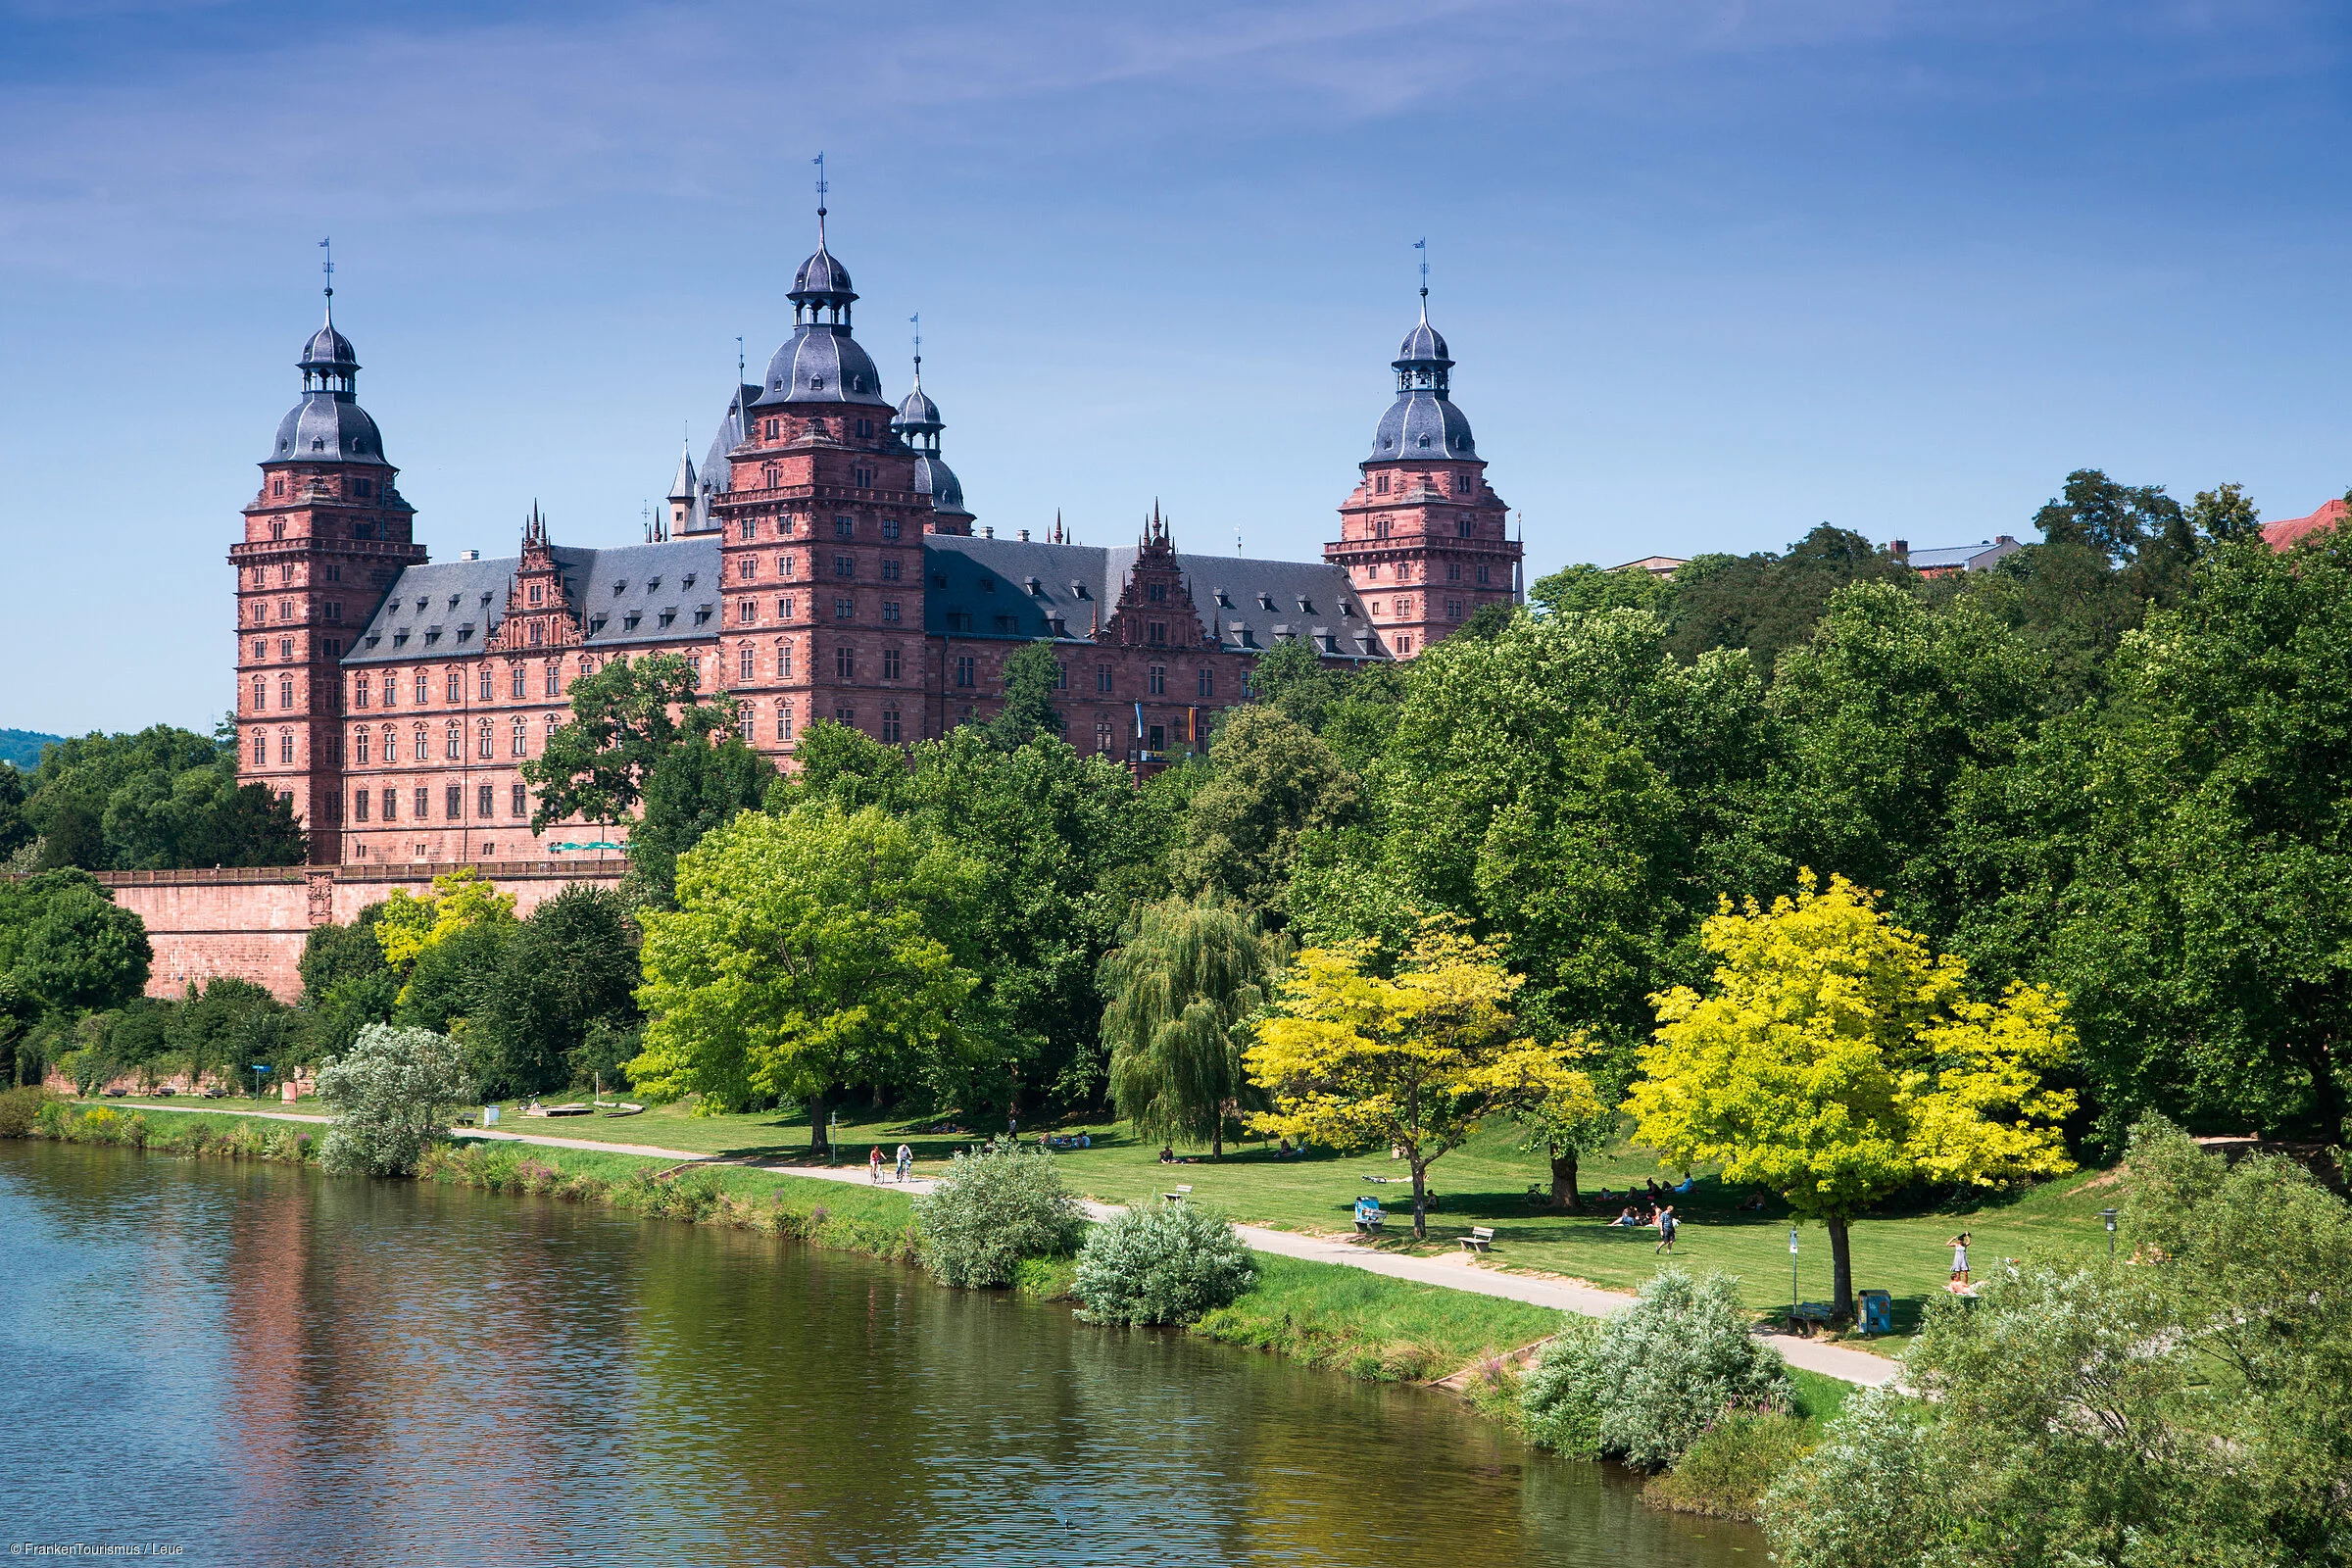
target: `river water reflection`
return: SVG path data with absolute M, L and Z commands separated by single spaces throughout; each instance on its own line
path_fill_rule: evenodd
M 179 1561 L 232 1564 L 1419 1564 L 1763 1565 L 1752 1531 L 1652 1513 L 1622 1475 L 1531 1453 L 1437 1395 L 1359 1384 L 1173 1334 L 1104 1331 L 1051 1303 L 935 1288 L 912 1269 L 722 1229 L 642 1221 L 597 1208 L 409 1183 L 327 1180 L 306 1170 L 0 1141 L 0 1345 L 10 1366 L 0 1412 L 0 1529 L 11 1543 L 179 1545 Z

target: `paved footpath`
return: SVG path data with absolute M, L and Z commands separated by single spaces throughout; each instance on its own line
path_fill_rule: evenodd
M 1456 1258 L 1416 1256 L 1372 1249 L 1345 1239 L 1326 1238 L 1239 1224 L 1234 1228 L 1249 1247 L 1265 1252 L 1358 1269 L 1424 1284 L 1516 1300 L 1595 1317 L 1607 1316 L 1631 1304 L 1634 1296 L 1565 1279 L 1511 1273 L 1478 1265 L 1467 1252 Z M 689 1162 L 739 1164 L 804 1178 L 865 1185 L 870 1182 L 865 1167 L 820 1167 L 756 1159 L 725 1159 L 713 1154 L 662 1148 L 493 1130 L 464 1129 L 461 1136 L 592 1152 L 606 1152 Z M 1900 1377 L 1901 1364 L 1885 1356 L 1811 1340 L 1758 1330 L 1791 1365 L 1863 1386 L 1886 1385 Z M 333 1118 L 299 1113 L 143 1104 L 140 1108 L 199 1111 L 325 1124 Z M 1089 1200 L 1085 1205 L 1093 1218 L 1106 1218 L 1119 1208 Z M 917 1194 L 930 1191 L 934 1183 L 918 1177 L 901 1190 Z

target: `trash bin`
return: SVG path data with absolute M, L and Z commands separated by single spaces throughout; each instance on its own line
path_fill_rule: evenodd
M 1866 1334 L 1888 1334 L 1892 1328 L 1891 1299 L 1888 1292 L 1877 1290 L 1866 1290 L 1859 1293 L 1861 1327 Z

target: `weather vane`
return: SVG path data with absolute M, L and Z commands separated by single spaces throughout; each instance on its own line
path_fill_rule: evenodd
M 1429 292 L 1428 285 L 1429 267 L 1427 258 L 1426 237 L 1415 241 L 1414 248 L 1422 253 L 1419 265 L 1420 280 L 1420 297 L 1425 303 Z
M 915 381 L 919 384 L 921 354 L 920 317 L 919 312 L 907 318 L 915 329 L 913 335 L 913 361 Z
M 819 231 L 820 249 L 824 247 L 825 239 L 824 227 L 827 211 L 825 203 L 829 187 L 825 172 L 825 154 L 821 151 L 812 159 L 817 171 L 815 188 L 818 200 L 817 216 L 819 220 Z
M 324 291 L 328 314 L 331 320 L 332 278 L 335 269 L 331 259 L 331 238 L 322 238 L 318 243 L 319 248 L 326 251 L 327 255 L 322 261 L 322 270 L 326 280 Z

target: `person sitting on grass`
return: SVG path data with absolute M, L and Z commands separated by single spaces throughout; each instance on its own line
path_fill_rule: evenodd
M 1640 1222 L 1633 1207 L 1629 1205 L 1622 1209 L 1620 1215 L 1608 1223 L 1610 1227 L 1634 1228 L 1639 1226 Z
M 1177 1159 L 1173 1152 L 1171 1146 L 1164 1146 L 1157 1155 L 1157 1162 L 1163 1165 L 1177 1163 Z
M 1759 1187 L 1740 1207 L 1740 1211 L 1761 1211 L 1767 1206 L 1768 1199 L 1767 1194 Z

